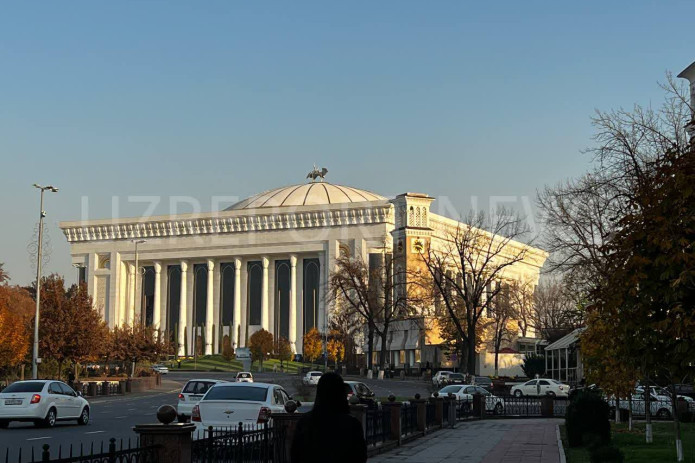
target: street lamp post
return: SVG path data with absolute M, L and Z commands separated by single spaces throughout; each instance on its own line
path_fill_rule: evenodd
M 42 186 L 34 183 L 34 187 L 40 190 L 40 218 L 38 232 L 37 266 L 36 289 L 36 303 L 34 329 L 33 351 L 32 368 L 32 379 L 38 379 L 39 347 L 39 328 L 40 306 L 40 291 L 42 268 L 42 249 L 43 227 L 43 220 L 45 216 L 45 212 L 43 208 L 44 191 L 58 192 L 58 189 L 50 185 Z
M 134 285 L 135 293 L 138 294 L 138 282 L 140 275 L 139 263 L 138 244 L 145 244 L 146 240 L 141 239 L 139 240 L 131 240 L 131 242 L 135 244 L 135 268 Z M 141 308 L 140 306 L 141 314 L 141 325 L 144 326 L 145 324 L 145 313 L 144 308 L 142 305 L 142 299 L 139 295 L 135 297 L 138 297 L 141 301 Z

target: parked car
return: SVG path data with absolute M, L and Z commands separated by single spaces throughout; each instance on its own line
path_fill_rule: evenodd
M 375 407 L 377 403 L 375 399 L 375 393 L 365 384 L 361 382 L 353 381 L 345 381 L 345 389 L 347 396 L 348 401 L 352 396 L 356 396 L 359 400 L 360 404 L 368 405 L 370 407 Z
M 179 422 L 186 422 L 191 416 L 193 408 L 213 385 L 227 381 L 213 379 L 190 379 L 182 389 L 178 396 L 177 415 Z
M 0 392 L 0 428 L 6 428 L 11 421 L 32 422 L 37 425 L 48 427 L 53 427 L 57 421 L 76 420 L 79 425 L 87 425 L 90 420 L 90 403 L 66 384 L 60 381 L 48 380 L 28 380 L 13 383 Z
M 201 400 L 193 407 L 191 421 L 196 424 L 198 430 L 206 429 L 211 426 L 215 428 L 227 428 L 234 427 L 241 423 L 245 425 L 254 425 L 272 421 L 272 413 L 283 413 L 285 403 L 291 398 L 281 385 L 263 383 L 219 383 L 212 386 Z
M 465 384 L 465 379 L 464 375 L 460 373 L 456 373 L 449 371 L 439 371 L 433 376 L 432 381 L 434 385 L 438 387 L 442 387 L 448 384 Z
M 486 399 L 486 411 L 492 412 L 495 414 L 499 414 L 503 413 L 505 404 L 503 399 L 492 394 L 481 386 L 475 385 L 447 385 L 438 392 L 439 396 L 446 396 L 451 392 L 457 400 L 472 403 L 474 394 L 483 395 Z M 435 397 L 433 393 L 431 397 Z
M 552 379 L 542 378 L 534 379 L 522 384 L 513 386 L 511 389 L 511 394 L 517 397 L 528 396 L 546 396 L 559 397 L 568 397 L 570 386 Z
M 250 383 L 254 382 L 252 373 L 250 372 L 238 372 L 236 376 L 236 382 L 245 382 Z
M 656 386 L 650 386 L 649 389 L 653 395 L 660 401 L 671 401 L 672 399 L 671 391 L 667 389 Z M 695 408 L 695 401 L 691 397 L 678 394 L 677 399 L 685 401 L 691 410 Z M 644 394 L 645 387 L 641 386 L 637 386 L 634 391 L 638 394 Z
M 449 371 L 438 371 L 432 378 L 432 384 L 438 387 L 442 387 L 444 384 L 444 380 L 451 374 L 453 374 L 453 372 Z
M 493 382 L 491 378 L 484 376 L 475 376 L 473 379 L 472 384 L 475 385 L 479 386 L 483 388 L 489 392 L 492 392 L 493 386 Z
M 303 376 L 302 380 L 303 384 L 311 386 L 315 386 L 317 385 L 319 380 L 323 373 L 320 371 L 309 371 Z
M 670 419 L 673 415 L 673 409 L 671 403 L 671 399 L 661 400 L 656 394 L 650 394 L 650 403 L 649 407 L 651 415 L 664 419 Z M 636 393 L 632 395 L 632 409 L 633 415 L 642 416 L 646 415 L 646 400 L 645 393 Z M 607 401 L 611 409 L 611 416 L 615 416 L 616 401 L 614 397 L 609 397 Z M 628 410 L 629 404 L 628 399 L 620 399 L 620 410 Z
M 169 368 L 161 364 L 155 364 L 151 366 L 151 369 L 157 373 L 162 374 L 168 374 L 169 372 Z

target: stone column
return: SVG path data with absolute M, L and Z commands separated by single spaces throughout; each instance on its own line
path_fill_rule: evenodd
M 160 262 L 154 262 L 155 279 L 154 284 L 154 290 L 153 313 L 153 327 L 156 331 L 160 329 L 161 319 L 161 272 L 162 267 Z
M 233 348 L 235 349 L 240 346 L 240 339 L 239 339 L 241 323 L 241 272 L 242 262 L 240 258 L 236 258 L 234 262 L 235 268 L 234 298 L 233 309 L 233 319 L 232 328 L 233 332 L 231 334 Z
M 262 260 L 263 271 L 262 276 L 262 288 L 261 311 L 261 325 L 264 330 L 269 330 L 269 302 L 268 293 L 269 289 L 268 280 L 268 274 L 269 260 L 267 257 L 263 257 Z
M 289 308 L 289 340 L 293 353 L 297 352 L 296 346 L 297 334 L 297 316 L 296 277 L 297 256 L 293 255 L 290 258 L 290 264 L 291 268 L 290 281 Z
M 304 319 L 304 307 L 303 300 L 304 294 L 303 287 L 304 289 L 303 272 L 303 263 L 302 259 L 298 259 L 298 266 L 296 292 L 296 302 L 297 314 L 296 318 L 297 328 L 297 337 L 295 341 L 297 350 L 296 352 L 299 353 L 303 352 Z
M 205 355 L 212 355 L 213 317 L 214 319 L 213 306 L 213 292 L 214 276 L 215 262 L 212 260 L 208 260 L 207 263 L 208 274 L 207 279 L 206 315 L 205 332 Z
M 174 326 L 169 326 L 169 299 L 168 289 L 169 291 L 168 280 L 169 273 L 167 265 L 162 265 L 162 272 L 160 276 L 160 330 L 163 332 L 172 330 Z
M 135 266 L 132 264 L 128 264 L 128 283 L 129 289 L 128 308 L 128 312 L 127 321 L 128 325 L 132 327 L 134 323 L 135 315 L 135 309 L 136 291 L 135 284 L 136 280 L 135 275 Z
M 127 314 L 128 310 L 127 300 L 128 302 L 128 275 L 127 264 L 123 262 L 119 263 L 120 279 L 120 292 L 119 305 L 118 326 L 122 326 L 127 323 L 128 318 Z
M 153 454 L 145 454 L 141 460 L 144 463 L 164 462 L 175 463 L 190 463 L 192 459 L 192 435 L 195 430 L 195 424 L 170 423 L 172 424 L 144 424 L 133 427 L 134 432 L 139 436 L 141 446 L 154 446 L 156 449 Z
M 390 414 L 391 426 L 391 433 L 389 437 L 390 440 L 398 441 L 399 446 L 401 442 L 401 414 L 402 402 L 392 401 L 382 403 L 382 408 L 384 412 Z
M 187 275 L 188 263 L 185 261 L 181 261 L 180 265 L 181 269 L 180 301 L 179 307 L 178 342 L 179 346 L 178 348 L 179 356 L 183 356 L 186 354 L 185 343 L 185 334 L 187 327 Z

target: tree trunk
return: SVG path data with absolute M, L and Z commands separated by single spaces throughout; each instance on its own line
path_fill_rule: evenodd
M 374 331 L 373 327 L 370 326 L 368 329 L 368 351 L 367 366 L 368 370 L 372 370 L 373 366 L 373 362 L 374 340 Z
M 381 340 L 380 363 L 380 367 L 383 371 L 384 367 L 386 358 L 387 350 L 387 336 L 388 332 L 386 328 L 384 328 L 384 330 L 381 336 Z
M 677 404 L 678 406 L 678 400 L 676 390 L 675 383 L 671 383 L 672 389 L 672 402 L 673 416 L 675 427 L 676 443 L 677 461 L 679 462 L 684 461 L 683 449 L 681 435 L 681 427 L 679 418 Z
M 628 428 L 631 432 L 633 429 L 633 422 L 632 418 L 633 414 L 632 399 L 632 393 L 628 394 Z
M 615 423 L 618 424 L 620 423 L 620 397 L 618 396 L 616 396 L 616 402 L 615 419 Z
M 475 335 L 474 329 L 473 332 L 469 334 L 467 345 L 467 372 L 472 375 L 476 375 L 476 367 L 475 362 L 476 364 Z
M 494 375 L 495 377 L 499 377 L 498 362 L 498 349 L 497 347 L 495 351 L 494 364 Z
M 648 393 L 644 396 L 645 400 L 645 408 L 646 426 L 645 433 L 646 443 L 653 443 L 653 435 L 651 415 L 651 405 L 650 401 L 651 397 L 650 393 Z M 645 383 L 647 386 L 649 383 L 649 377 L 647 376 Z

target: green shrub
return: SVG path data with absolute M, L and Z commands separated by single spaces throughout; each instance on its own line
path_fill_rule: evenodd
M 590 391 L 582 391 L 574 397 L 567 408 L 566 415 L 566 427 L 569 447 L 576 447 L 581 446 L 585 443 L 598 447 L 609 443 L 611 438 L 610 429 L 610 423 L 608 418 L 609 412 L 609 406 L 598 394 Z
M 537 375 L 542 376 L 545 374 L 545 356 L 537 354 L 527 354 L 521 367 L 527 377 L 533 378 Z
M 624 459 L 622 452 L 617 448 L 611 445 L 602 445 L 595 447 L 590 450 L 590 463 L 623 463 Z

